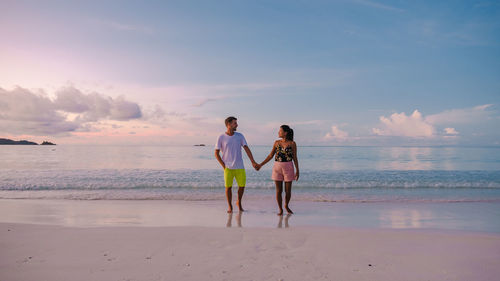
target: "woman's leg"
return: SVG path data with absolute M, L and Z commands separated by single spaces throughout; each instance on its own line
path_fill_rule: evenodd
M 285 207 L 288 213 L 293 214 L 292 210 L 288 207 L 291 197 L 292 182 L 285 182 Z
M 278 216 L 283 214 L 282 201 L 283 183 L 283 181 L 275 181 L 276 189 L 276 199 L 278 204 L 279 210 Z

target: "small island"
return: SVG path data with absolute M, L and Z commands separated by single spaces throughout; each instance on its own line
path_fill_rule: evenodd
M 207 146 L 204 144 L 196 144 L 193 146 Z
M 16 141 L 14 140 L 4 138 L 0 138 L 0 145 L 39 145 L 35 142 L 33 142 L 25 140 Z M 54 145 L 56 144 L 46 141 L 45 141 L 40 145 Z

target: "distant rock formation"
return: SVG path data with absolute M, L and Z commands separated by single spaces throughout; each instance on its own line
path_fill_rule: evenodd
M 197 145 L 193 145 L 196 146 L 205 146 L 205 144 L 195 144 Z
M 25 140 L 16 141 L 8 139 L 2 138 L 0 138 L 0 145 L 38 145 L 37 143 Z
M 45 141 L 44 141 L 40 144 L 43 145 L 57 145 L 51 142 Z

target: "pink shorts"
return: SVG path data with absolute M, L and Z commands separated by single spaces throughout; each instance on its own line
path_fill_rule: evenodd
M 272 171 L 272 179 L 275 181 L 281 181 L 290 182 L 294 180 L 295 179 L 294 166 L 292 161 L 287 162 L 283 162 L 275 161 L 274 164 Z

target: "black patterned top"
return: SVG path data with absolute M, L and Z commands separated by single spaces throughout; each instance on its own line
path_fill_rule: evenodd
M 293 151 L 292 146 L 283 147 L 278 143 L 277 147 L 276 148 L 275 161 L 282 162 L 289 162 L 293 160 Z

